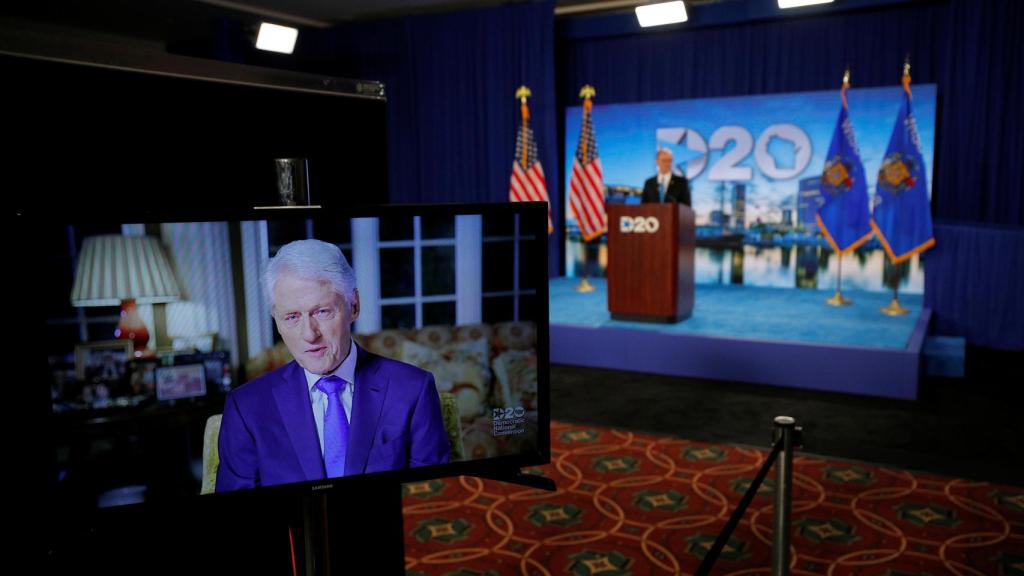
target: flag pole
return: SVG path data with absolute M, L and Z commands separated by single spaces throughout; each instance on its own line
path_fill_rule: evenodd
M 833 296 L 826 301 L 827 304 L 834 306 L 846 306 L 851 304 L 852 300 L 844 297 L 841 291 L 842 283 L 842 260 L 843 254 L 840 252 L 836 252 L 839 259 L 837 277 L 837 284 L 836 291 Z
M 584 272 L 583 277 L 575 289 L 578 293 L 589 293 L 595 290 L 594 286 L 589 283 L 587 278 L 588 270 L 588 241 L 585 237 L 583 240 L 583 264 Z M 584 85 L 580 91 L 580 98 L 584 99 L 583 107 L 584 123 L 592 108 L 592 103 L 591 99 L 596 93 L 595 89 L 589 85 Z M 584 140 L 583 144 L 584 148 L 582 155 L 586 159 L 586 148 L 587 144 Z
M 842 262 L 843 252 L 836 250 L 839 259 L 838 266 L 836 291 L 833 296 L 826 301 L 827 304 L 833 306 L 846 306 L 852 304 L 852 300 L 844 297 L 841 290 L 842 286 Z M 841 95 L 842 103 L 844 108 L 848 108 L 846 93 L 850 85 L 850 71 L 848 67 L 844 73 Z
M 909 314 L 910 311 L 906 308 L 902 307 L 898 299 L 898 287 L 899 283 L 898 280 L 894 282 L 893 293 L 893 299 L 889 305 L 881 308 L 881 312 L 889 316 L 903 316 Z
M 516 97 L 520 100 L 521 106 L 521 129 L 522 133 L 520 138 L 522 147 L 521 164 L 524 171 L 528 166 L 528 155 L 527 122 L 529 119 L 529 111 L 527 103 L 527 98 L 532 96 L 530 89 L 523 84 L 516 90 Z
M 889 305 L 881 308 L 882 313 L 889 316 L 903 316 L 909 314 L 909 310 L 901 305 L 898 298 L 899 279 L 897 275 L 893 288 L 893 299 Z M 905 59 L 903 68 L 902 85 L 909 97 L 910 94 L 910 84 L 911 80 L 910 71 L 910 63 L 909 54 Z

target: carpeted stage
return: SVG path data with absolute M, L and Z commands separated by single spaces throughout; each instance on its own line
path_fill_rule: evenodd
M 551 362 L 680 376 L 747 382 L 908 399 L 916 399 L 921 352 L 931 314 L 922 304 L 921 295 L 902 295 L 901 303 L 912 312 L 904 317 L 888 317 L 878 310 L 889 303 L 891 295 L 877 292 L 843 291 L 855 304 L 839 308 L 824 304 L 830 293 L 823 291 L 726 285 L 697 285 L 692 317 L 676 325 L 612 320 L 608 311 L 605 280 L 591 280 L 597 291 L 585 294 L 574 291 L 579 279 L 563 277 L 550 280 L 550 312 Z
M 404 485 L 404 519 L 406 566 L 408 575 L 616 575 L 693 574 L 767 455 L 766 449 L 726 444 L 714 444 L 586 426 L 552 423 L 552 463 L 531 472 L 554 478 L 559 488 L 555 494 L 465 476 Z M 1021 574 L 1024 563 L 1024 489 L 799 454 L 794 463 L 791 570 L 794 575 L 960 574 L 965 575 Z M 773 486 L 770 474 L 716 565 L 713 574 L 770 574 Z

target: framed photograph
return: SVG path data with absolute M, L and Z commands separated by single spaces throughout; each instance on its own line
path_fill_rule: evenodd
M 118 381 L 125 377 L 127 364 L 133 357 L 133 343 L 129 340 L 113 340 L 99 342 L 81 343 L 76 346 L 75 362 L 76 378 L 82 381 Z
M 136 359 L 129 363 L 129 371 L 130 377 L 129 381 L 131 392 L 133 396 L 153 396 L 155 393 L 155 372 L 158 362 L 156 359 Z
M 218 352 L 184 354 L 174 355 L 173 364 L 195 364 L 200 363 L 204 365 L 205 369 L 207 385 L 212 388 L 219 387 L 226 391 L 230 386 L 231 382 L 230 359 L 229 353 L 225 351 L 216 351 Z
M 202 396 L 206 395 L 206 376 L 204 364 L 184 364 L 169 366 L 157 366 L 155 370 L 156 395 L 158 400 L 172 400 Z

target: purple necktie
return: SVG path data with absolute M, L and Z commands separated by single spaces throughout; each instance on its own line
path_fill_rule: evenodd
M 316 383 L 316 387 L 328 396 L 328 403 L 323 423 L 324 445 L 324 461 L 328 477 L 339 477 L 345 475 L 345 463 L 349 433 L 349 423 L 342 403 L 341 394 L 347 383 L 337 376 L 330 375 L 321 379 Z

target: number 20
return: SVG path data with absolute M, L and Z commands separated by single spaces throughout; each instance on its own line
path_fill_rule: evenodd
M 759 169 L 765 176 L 777 180 L 786 180 L 801 174 L 810 162 L 812 145 L 808 136 L 801 128 L 792 124 L 774 124 L 767 127 L 758 138 L 755 146 L 752 136 L 746 128 L 733 125 L 722 126 L 713 133 L 707 147 L 713 150 L 725 150 L 730 140 L 736 144 L 711 166 L 708 176 L 708 181 L 750 181 L 754 175 L 751 167 L 738 165 L 754 151 L 755 161 Z M 768 147 L 773 137 L 791 142 L 794 147 L 794 165 L 790 168 L 781 168 L 776 165 L 775 159 L 768 151 Z

